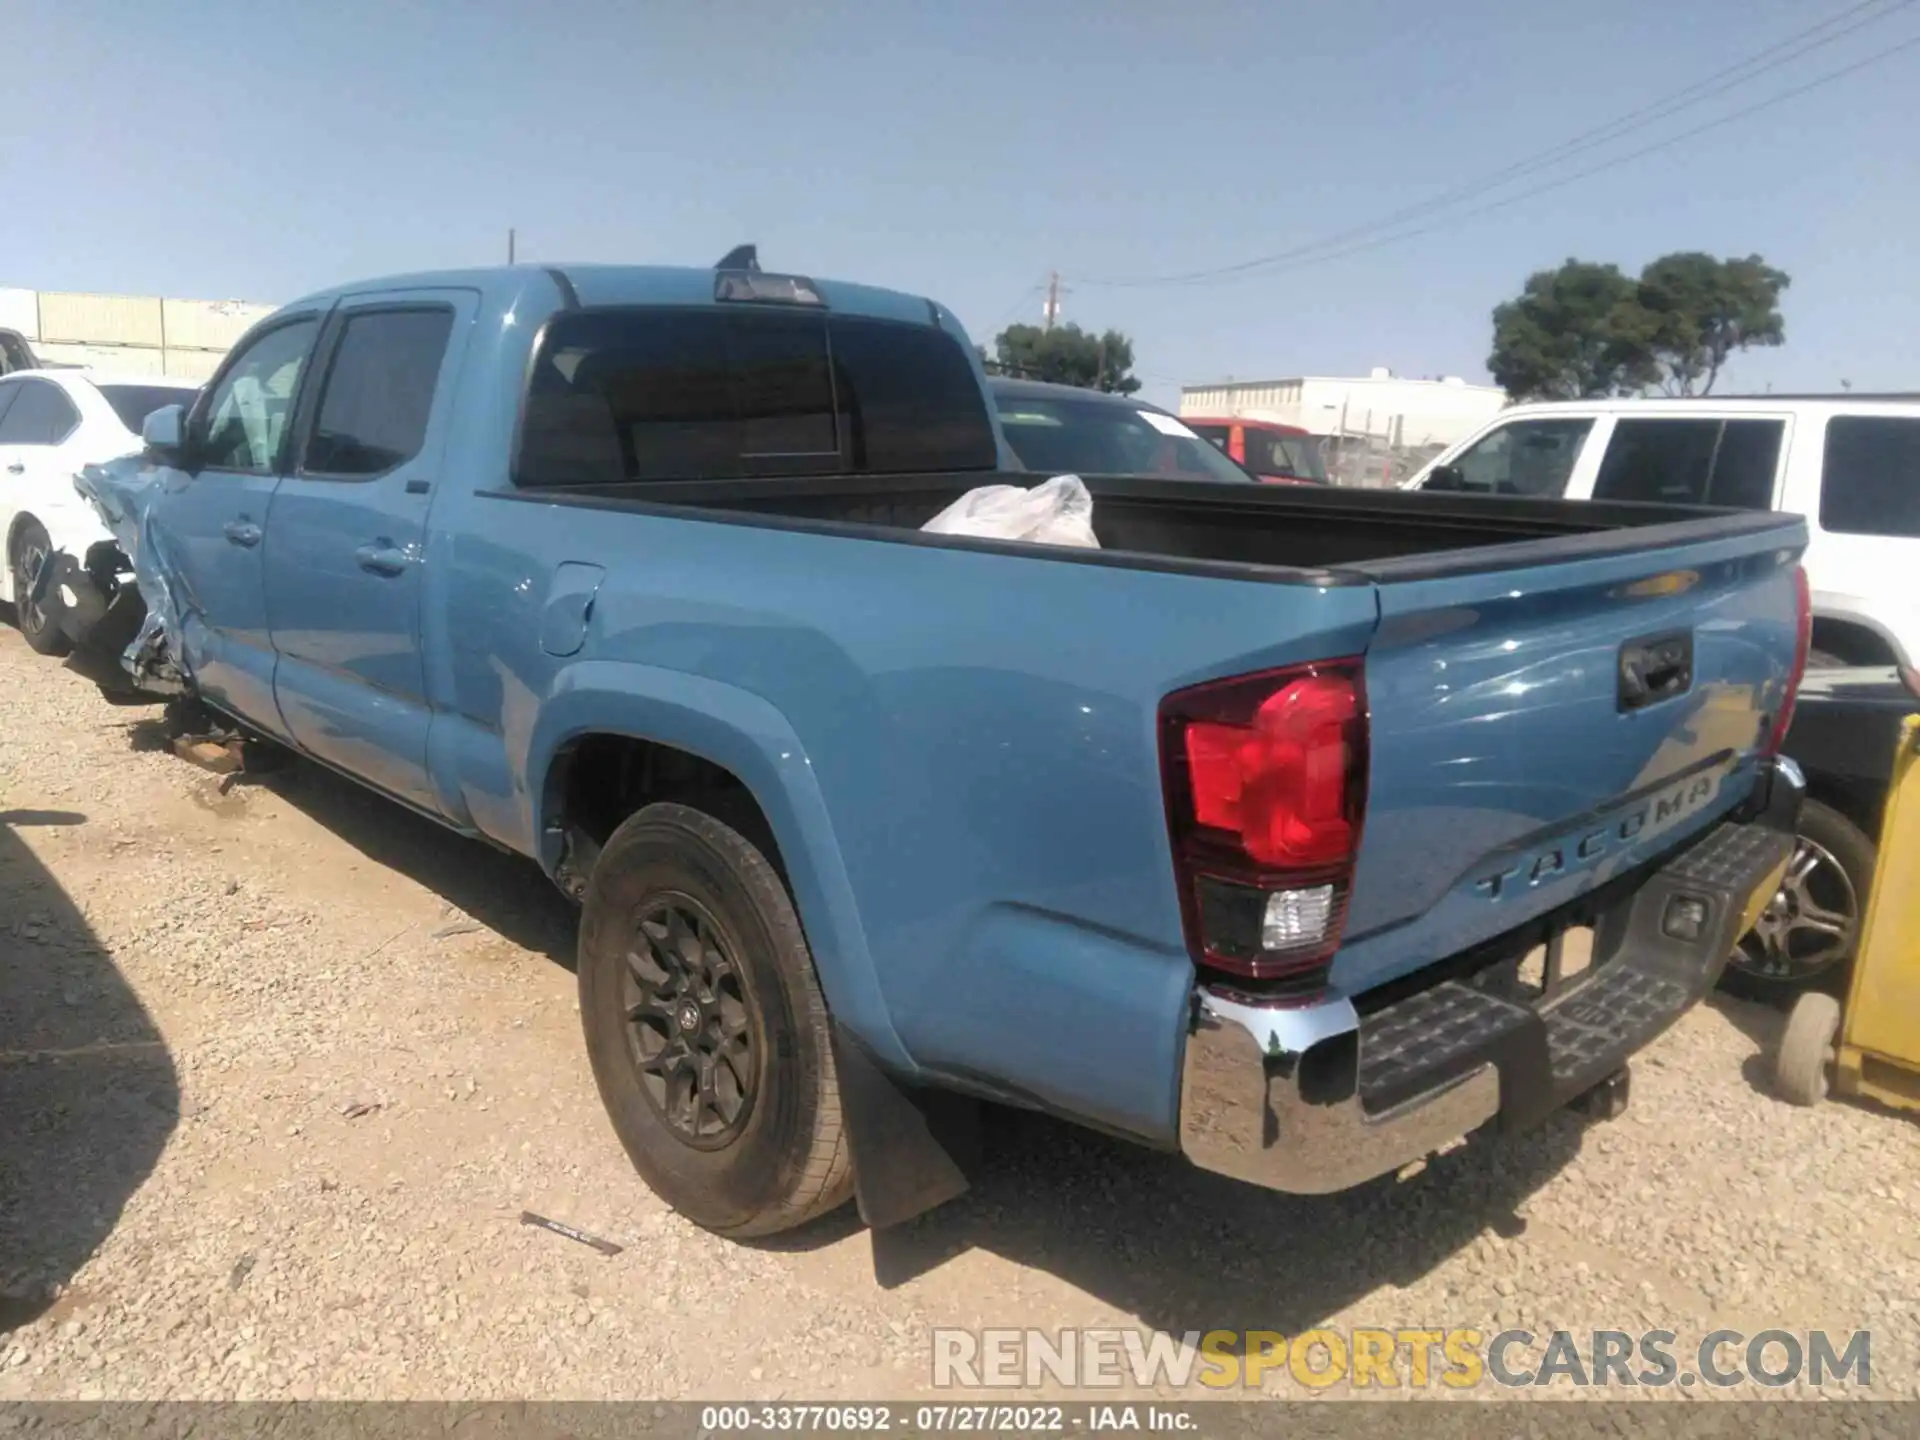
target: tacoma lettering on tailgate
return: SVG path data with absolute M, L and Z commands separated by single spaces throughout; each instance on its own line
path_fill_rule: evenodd
M 1724 768 L 1683 779 L 1637 802 L 1604 823 L 1577 834 L 1569 834 L 1475 881 L 1473 888 L 1488 899 L 1499 900 L 1517 886 L 1531 887 L 1594 863 L 1622 845 L 1660 834 L 1713 800 L 1725 772 Z

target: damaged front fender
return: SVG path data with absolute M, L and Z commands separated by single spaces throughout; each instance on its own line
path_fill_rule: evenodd
M 102 591 L 102 622 L 96 627 L 95 640 L 124 634 L 135 609 L 144 610 L 134 636 L 120 653 L 120 665 L 138 690 L 163 697 L 192 693 L 192 678 L 182 658 L 180 606 L 155 539 L 152 521 L 154 505 L 163 492 L 164 469 L 137 455 L 83 468 L 73 481 L 76 490 L 91 506 L 114 537 L 118 556 L 89 553 L 83 568 Z M 129 591 L 122 576 L 130 571 L 134 585 Z M 72 637 L 83 645 L 88 637 Z

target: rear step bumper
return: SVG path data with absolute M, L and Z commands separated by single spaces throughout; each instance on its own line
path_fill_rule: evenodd
M 1496 1118 L 1502 1129 L 1524 1129 L 1607 1081 L 1714 986 L 1732 949 L 1782 882 L 1805 784 L 1796 766 L 1785 759 L 1771 762 L 1744 811 L 1656 869 L 1594 925 L 1592 966 L 1564 988 L 1532 1000 L 1518 1000 L 1470 977 L 1448 978 L 1363 1016 L 1346 996 L 1286 1007 L 1200 987 L 1183 1067 L 1181 1142 L 1185 1155 L 1202 1167 L 1287 1193 L 1328 1193 L 1346 1189 L 1425 1157 Z

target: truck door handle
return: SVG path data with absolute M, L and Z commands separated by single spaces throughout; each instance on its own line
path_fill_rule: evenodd
M 355 552 L 356 563 L 364 570 L 385 577 L 394 577 L 403 573 L 407 565 L 407 556 L 403 551 L 386 540 L 360 546 Z
M 1694 665 L 1693 635 L 1691 630 L 1627 642 L 1620 651 L 1618 697 L 1619 708 L 1624 711 L 1637 709 L 1686 692 L 1691 687 Z
M 258 544 L 262 537 L 262 530 L 257 524 L 243 520 L 235 520 L 227 523 L 222 530 L 229 541 L 237 545 L 250 548 Z
M 8 473 L 17 475 L 24 473 L 25 467 L 23 462 L 16 461 L 8 464 L 6 468 Z

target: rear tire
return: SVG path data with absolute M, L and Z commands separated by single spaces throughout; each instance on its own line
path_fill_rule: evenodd
M 705 1228 L 734 1237 L 763 1236 L 796 1227 L 837 1207 L 852 1194 L 851 1161 L 840 1109 L 828 1011 L 791 898 L 765 854 L 736 830 L 700 810 L 663 802 L 643 808 L 616 829 L 598 856 L 584 897 L 578 954 L 579 996 L 588 1054 L 610 1120 L 637 1171 L 666 1202 Z
M 1828 1068 L 1833 1061 L 1841 1020 L 1841 1008 L 1837 999 L 1823 992 L 1811 991 L 1799 997 L 1792 1010 L 1774 1058 L 1774 1083 L 1779 1096 L 1794 1105 L 1814 1107 L 1826 1098 L 1829 1089 Z
M 50 538 L 43 525 L 31 517 L 26 517 L 17 526 L 8 558 L 12 578 L 17 624 L 29 647 L 40 655 L 52 657 L 64 656 L 72 646 L 60 624 L 62 606 L 57 593 L 50 593 L 36 606 L 28 601 L 28 592 L 41 567 L 51 562 L 52 548 Z

